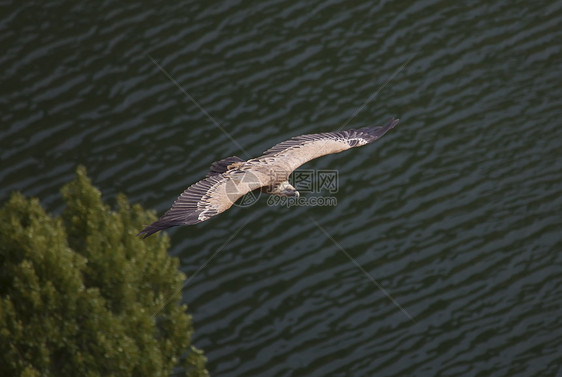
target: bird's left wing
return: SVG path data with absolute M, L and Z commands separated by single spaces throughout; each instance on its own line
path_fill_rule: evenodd
M 303 164 L 313 159 L 326 155 L 340 152 L 351 148 L 360 146 L 371 143 L 378 139 L 399 123 L 399 119 L 392 118 L 386 126 L 378 127 L 356 129 L 334 132 L 304 135 L 298 136 L 280 143 L 269 149 L 264 152 L 263 156 L 257 159 L 264 159 L 274 157 L 276 161 L 287 167 L 289 172 L 294 170 Z

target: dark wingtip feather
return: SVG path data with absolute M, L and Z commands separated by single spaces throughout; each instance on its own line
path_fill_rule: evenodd
M 363 128 L 354 130 L 359 133 L 368 135 L 367 139 L 369 143 L 374 141 L 382 137 L 386 133 L 393 128 L 399 123 L 399 119 L 395 118 L 391 118 L 391 120 L 384 126 Z
M 166 229 L 174 225 L 168 225 L 160 224 L 158 220 L 150 225 L 146 226 L 143 230 L 139 232 L 136 236 L 140 236 L 144 239 L 157 232 L 161 230 L 162 230 Z
M 142 236 L 143 239 L 161 230 L 167 229 L 171 227 L 185 225 L 191 225 L 196 224 L 202 222 L 198 217 L 201 211 L 197 211 L 190 213 L 185 213 L 181 211 L 177 213 L 171 210 L 170 210 L 159 219 L 151 224 L 147 226 L 141 231 L 136 236 Z
M 172 227 L 177 226 L 182 224 L 176 221 L 172 221 L 167 217 L 167 213 L 159 219 L 151 224 L 147 226 L 141 231 L 136 236 L 142 236 L 143 239 L 148 237 L 153 234 L 159 231 Z

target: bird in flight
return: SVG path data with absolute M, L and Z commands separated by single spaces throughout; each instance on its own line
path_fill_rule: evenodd
M 265 151 L 262 156 L 246 160 L 233 156 L 213 163 L 207 176 L 203 179 L 187 188 L 176 200 L 168 211 L 159 219 L 146 227 L 137 234 L 145 238 L 161 230 L 175 226 L 190 225 L 202 222 L 227 210 L 242 196 L 254 190 L 258 189 L 267 194 L 290 197 L 298 197 L 299 193 L 288 181 L 290 174 L 300 166 L 311 160 L 319 157 L 372 143 L 398 124 L 399 120 L 393 118 L 385 126 L 355 129 L 297 136 L 282 142 Z

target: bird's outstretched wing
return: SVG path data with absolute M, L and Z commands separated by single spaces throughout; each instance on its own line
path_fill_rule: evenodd
M 399 119 L 392 119 L 386 126 L 298 136 L 278 144 L 264 152 L 262 156 L 245 162 L 237 157 L 230 157 L 213 164 L 207 177 L 189 187 L 179 196 L 170 209 L 158 220 L 147 226 L 139 234 L 145 238 L 158 231 L 174 226 L 195 224 L 206 220 L 230 208 L 236 200 L 252 190 L 275 183 L 275 174 L 271 174 L 272 170 L 276 171 L 280 169 L 284 170 L 287 175 L 301 165 L 315 158 L 371 143 L 380 138 L 398 123 Z
M 351 148 L 360 146 L 371 143 L 380 138 L 387 132 L 398 124 L 399 120 L 392 118 L 386 126 L 378 127 L 356 129 L 334 132 L 304 135 L 298 136 L 282 142 L 265 151 L 260 159 L 266 157 L 268 158 L 273 157 L 278 160 L 282 161 L 289 171 L 293 171 L 303 164 L 313 159 L 326 155 L 340 152 Z
M 259 170 L 245 169 L 243 170 L 231 170 L 224 173 L 210 176 L 188 187 L 176 200 L 168 211 L 158 220 L 147 226 L 136 235 L 141 235 L 145 238 L 158 231 L 174 226 L 195 224 L 206 220 L 228 209 L 241 197 L 252 190 L 269 185 L 268 175 L 259 172 Z

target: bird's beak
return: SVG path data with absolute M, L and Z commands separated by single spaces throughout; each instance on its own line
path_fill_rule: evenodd
M 294 190 L 285 190 L 282 192 L 284 196 L 291 197 L 300 197 L 300 193 L 298 191 Z

